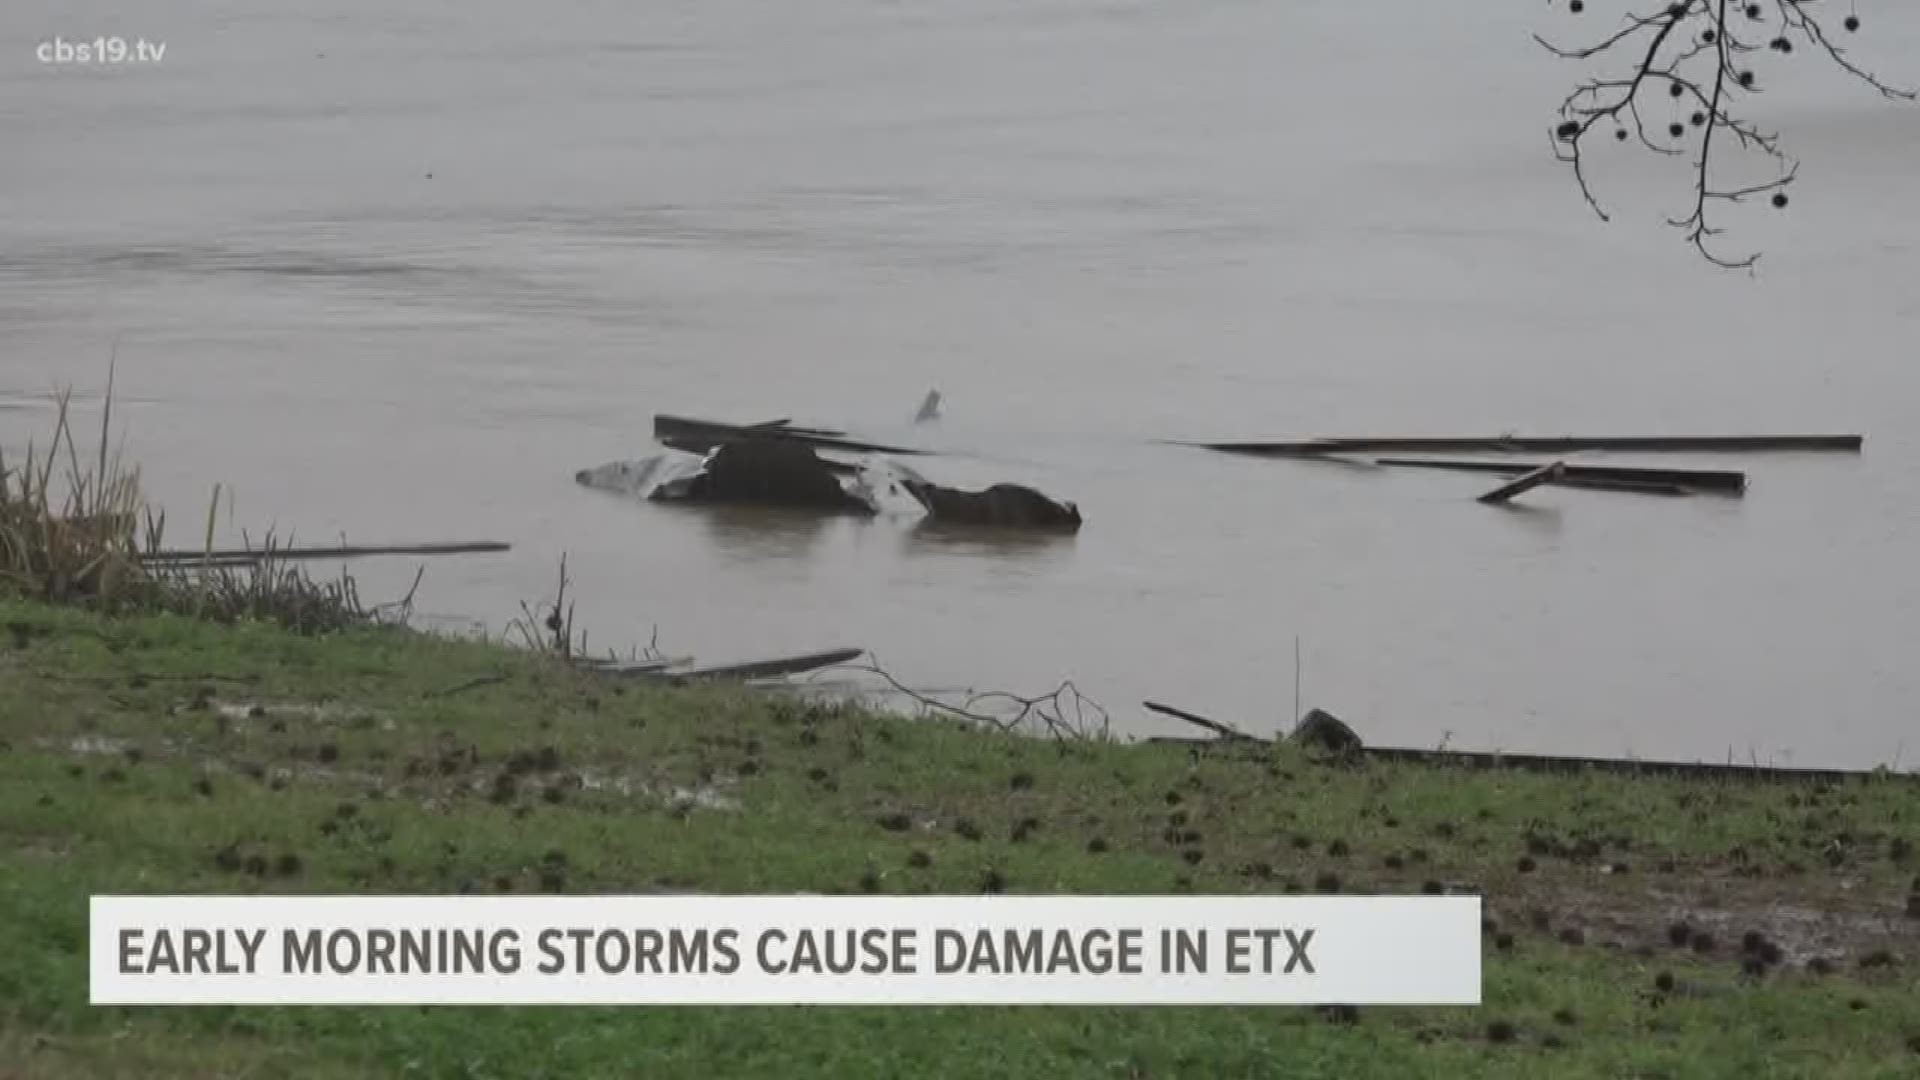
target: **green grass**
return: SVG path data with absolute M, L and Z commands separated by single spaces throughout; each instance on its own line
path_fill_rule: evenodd
M 304 637 L 260 624 L 217 626 L 169 615 L 115 620 L 31 603 L 0 605 L 0 1077 L 194 1076 L 1259 1076 L 1888 1077 L 1920 1075 L 1919 921 L 1905 915 L 1920 863 L 1920 784 L 1888 775 L 1835 784 L 1703 782 L 1599 772 L 1573 777 L 1318 760 L 1292 748 L 1218 749 L 1051 743 L 723 689 L 678 690 L 601 682 L 515 651 L 376 628 Z M 1095 1008 L 95 1009 L 86 1005 L 85 898 L 93 892 L 977 892 L 990 888 L 1030 893 L 1478 892 L 1487 898 L 1484 1006 L 1468 1009 L 1362 1009 L 1350 1025 L 1310 1009 Z M 1742 937 L 1752 930 L 1782 949 L 1781 961 L 1743 972 Z M 1714 938 L 1706 952 L 1668 942 L 1676 920 Z

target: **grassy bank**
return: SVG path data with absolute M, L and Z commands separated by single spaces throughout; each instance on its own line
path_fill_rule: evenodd
M 1917 976 L 1920 786 L 1888 776 L 1835 785 L 1725 784 L 1600 774 L 1569 778 L 1319 761 L 1287 747 L 1194 753 L 1170 747 L 1056 744 L 733 692 L 616 686 L 505 648 L 372 628 L 310 637 L 258 624 L 223 626 L 171 615 L 111 619 L 37 603 L 0 601 L 0 1076 L 1283 1076 L 1911 1076 L 1920 1071 L 1920 980 Z M 1487 898 L 1485 1006 L 1475 1009 L 663 1009 L 90 1009 L 85 1002 L 85 898 L 91 892 L 545 892 L 668 890 L 870 892 L 1482 892 Z

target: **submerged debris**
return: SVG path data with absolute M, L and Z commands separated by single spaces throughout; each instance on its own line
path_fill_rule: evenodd
M 1570 452 L 1587 450 L 1657 452 L 1798 450 L 1860 452 L 1865 438 L 1857 434 L 1816 434 L 1806 435 L 1688 436 L 1596 436 L 1592 437 L 1503 435 L 1487 437 L 1367 437 L 1323 438 L 1289 441 L 1216 442 L 1183 444 L 1224 452 L 1284 456 L 1313 456 L 1331 453 L 1381 451 L 1444 452 Z
M 915 423 L 923 423 L 936 420 L 940 418 L 941 394 L 937 388 L 929 391 L 922 403 L 915 417 Z
M 707 503 L 742 503 L 872 515 L 878 509 L 868 497 L 851 492 L 811 447 L 796 442 L 751 440 L 717 446 L 707 457 L 698 473 L 657 486 L 647 496 L 650 500 Z
M 1527 452 L 1568 453 L 1587 451 L 1660 452 L 1833 451 L 1860 453 L 1865 436 L 1850 434 L 1696 436 L 1524 436 L 1509 434 L 1486 437 L 1380 437 L 1318 438 L 1286 441 L 1176 442 L 1172 444 L 1235 454 L 1368 464 L 1345 455 L 1372 452 L 1428 453 L 1461 451 L 1506 454 Z M 1680 497 L 1701 491 L 1737 496 L 1745 492 L 1746 474 L 1729 470 L 1675 469 L 1576 463 L 1386 457 L 1373 459 L 1372 466 L 1438 469 L 1502 474 L 1516 479 L 1480 497 L 1482 502 L 1499 503 L 1538 485 Z
M 642 459 L 616 461 L 575 472 L 575 482 L 585 487 L 614 494 L 645 498 L 654 488 L 672 480 L 689 476 L 699 468 L 699 460 L 679 454 L 657 454 Z
M 1560 478 L 1565 468 L 1565 462 L 1556 461 L 1531 470 L 1480 496 L 1478 501 L 1487 504 L 1504 504 L 1516 496 L 1544 484 L 1550 483 Z
M 1004 483 L 995 484 L 982 491 L 974 492 L 941 486 L 917 476 L 902 476 L 900 484 L 926 511 L 929 520 L 961 524 L 1008 528 L 1077 531 L 1082 523 L 1082 517 L 1075 503 L 1054 500 L 1027 486 Z
M 1667 488 L 1693 489 L 1736 495 L 1744 491 L 1748 479 L 1741 471 L 1667 468 L 1586 464 L 1568 462 L 1553 483 L 1562 486 L 1573 486 L 1586 481 L 1605 481 L 1620 485 L 1622 490 L 1657 490 Z M 1386 457 L 1375 459 L 1375 464 L 1385 467 L 1429 469 L 1519 476 L 1541 467 L 1544 463 L 1516 461 Z
M 721 446 L 746 442 L 803 445 L 839 450 L 910 455 L 927 453 L 929 451 L 850 439 L 839 431 L 794 427 L 786 419 L 749 425 L 739 425 L 657 414 L 654 420 L 654 437 L 664 445 L 697 453 L 703 453 Z

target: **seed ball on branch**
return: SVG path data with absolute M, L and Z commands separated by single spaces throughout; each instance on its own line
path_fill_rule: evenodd
M 1778 52 L 1784 54 L 1792 52 L 1792 42 L 1784 36 L 1773 39 L 1769 44 L 1769 47 Z
M 1615 136 L 1618 141 L 1625 141 L 1628 137 L 1628 132 L 1625 128 L 1616 129 Z
M 1581 13 L 1585 8 L 1584 0 L 1569 0 L 1569 8 L 1570 12 L 1577 14 Z
M 1754 85 L 1755 77 L 1752 71 L 1741 71 L 1738 75 L 1738 82 L 1743 87 L 1751 88 Z
M 1717 39 L 1717 34 L 1714 29 L 1709 28 L 1702 31 L 1701 36 L 1701 41 L 1706 44 L 1713 44 Z
M 1757 20 L 1761 18 L 1762 14 L 1761 6 L 1756 3 L 1746 5 L 1744 12 L 1747 18 L 1751 20 Z
M 1677 138 L 1681 137 L 1684 133 L 1684 126 L 1678 123 L 1674 123 L 1669 126 L 1669 133 L 1672 137 Z
M 1570 140 L 1576 137 L 1581 131 L 1579 122 L 1569 120 L 1561 123 L 1556 130 L 1557 137 L 1563 140 Z
M 1860 26 L 1860 19 L 1854 15 L 1849 15 L 1843 22 L 1844 28 L 1849 32 L 1856 32 Z
M 1699 111 L 1695 111 L 1690 118 L 1690 122 L 1694 127 L 1702 126 L 1706 121 L 1706 113 Z
M 1783 192 L 1775 192 L 1771 198 L 1771 203 L 1774 208 L 1785 208 L 1788 204 L 1788 196 Z

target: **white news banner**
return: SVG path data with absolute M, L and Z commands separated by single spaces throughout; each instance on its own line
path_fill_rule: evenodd
M 95 896 L 90 911 L 90 997 L 97 1004 L 1475 1004 L 1481 1001 L 1481 900 L 1473 896 L 1239 897 L 1151 896 L 680 896 L 584 897 L 472 896 Z

